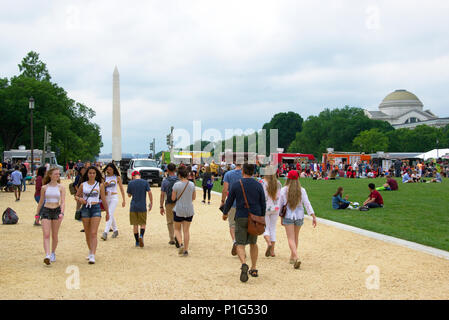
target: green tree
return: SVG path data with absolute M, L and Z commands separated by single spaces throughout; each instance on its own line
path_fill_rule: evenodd
M 293 112 L 276 113 L 269 122 L 264 124 L 262 128 L 266 130 L 267 142 L 267 155 L 270 150 L 270 129 L 278 129 L 278 147 L 287 150 L 287 149 L 296 136 L 296 134 L 302 130 L 303 123 L 303 119 L 298 113 Z
M 0 149 L 5 150 L 16 148 L 22 144 L 30 148 L 30 112 L 28 104 L 29 99 L 32 95 L 35 100 L 35 108 L 33 112 L 34 126 L 34 148 L 43 149 L 44 135 L 44 125 L 52 134 L 51 147 L 53 151 L 59 151 L 58 162 L 63 163 L 70 159 L 92 160 L 98 155 L 102 144 L 99 126 L 90 120 L 96 115 L 92 109 L 69 98 L 65 90 L 54 83 L 48 81 L 41 71 L 40 76 L 28 76 L 29 72 L 24 72 L 20 75 L 13 77 L 8 81 L 0 78 L 0 124 Z M 37 65 L 46 65 L 38 60 Z
M 378 128 L 382 132 L 387 132 L 395 129 L 387 122 L 369 119 L 364 113 L 363 109 L 346 106 L 344 108 L 331 110 L 327 108 L 317 116 L 309 116 L 303 125 L 302 131 L 296 134 L 296 138 L 291 144 L 288 149 L 289 152 L 295 152 L 310 153 L 319 157 L 322 153 L 326 152 L 326 148 L 332 147 L 337 151 L 359 151 L 354 148 L 352 141 L 360 132 L 374 128 Z
M 39 58 L 39 54 L 31 50 L 18 66 L 21 73 L 20 74 L 26 77 L 33 78 L 39 81 L 50 81 L 51 77 L 47 69 L 46 64 L 42 62 Z
M 353 140 L 353 144 L 354 148 L 359 150 L 361 152 L 370 153 L 374 153 L 378 151 L 383 151 L 387 150 L 389 141 L 388 137 L 382 132 L 376 128 L 371 129 L 363 131 Z

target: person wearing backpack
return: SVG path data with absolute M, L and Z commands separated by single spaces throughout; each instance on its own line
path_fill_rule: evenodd
M 48 171 L 43 179 L 40 198 L 36 213 L 37 215 L 41 214 L 44 248 L 46 255 L 43 262 L 47 265 L 49 265 L 57 260 L 55 254 L 58 242 L 58 232 L 64 216 L 65 206 L 65 188 L 60 183 L 60 174 L 59 169 L 53 168 Z M 50 252 L 50 235 L 52 238 L 51 254 Z
M 169 245 L 176 245 L 175 239 L 174 232 L 173 209 L 176 203 L 172 199 L 172 192 L 174 184 L 179 180 L 176 173 L 176 165 L 172 163 L 167 165 L 167 172 L 168 176 L 164 179 L 161 186 L 160 207 L 160 214 L 166 216 L 167 225 L 169 236 Z M 179 242 L 175 247 L 179 248 Z M 164 207 L 164 198 L 165 200 L 165 210 Z
M 208 196 L 208 203 L 210 206 L 211 192 L 214 182 L 214 178 L 212 175 L 210 166 L 208 166 L 206 167 L 206 171 L 203 175 L 202 179 L 203 197 L 202 203 L 205 203 L 206 197 L 206 192 Z
M 180 167 L 178 170 L 178 175 L 181 181 L 178 181 L 174 184 L 172 192 L 172 201 L 177 201 L 173 210 L 173 215 L 175 234 L 176 239 L 179 244 L 179 255 L 183 257 L 187 257 L 188 253 L 190 238 L 189 228 L 193 218 L 194 212 L 193 202 L 196 197 L 196 188 L 193 182 L 188 180 L 188 172 L 185 167 Z M 184 236 L 184 242 L 182 241 L 181 228 Z

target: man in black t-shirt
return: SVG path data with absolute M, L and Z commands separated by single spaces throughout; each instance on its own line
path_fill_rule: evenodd
M 23 164 L 22 163 L 20 170 L 22 174 L 23 178 L 22 183 L 22 188 L 23 190 L 21 191 L 25 192 L 26 190 L 26 183 L 27 171 L 28 171 L 25 165 Z

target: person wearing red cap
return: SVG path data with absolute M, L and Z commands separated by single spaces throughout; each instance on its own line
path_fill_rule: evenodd
M 132 178 L 133 180 L 129 182 L 128 186 L 127 191 L 128 196 L 132 198 L 130 206 L 130 224 L 133 225 L 134 237 L 135 237 L 136 245 L 142 248 L 145 245 L 143 240 L 146 226 L 147 215 L 146 202 L 146 194 L 148 193 L 150 203 L 148 208 L 148 212 L 152 210 L 153 199 L 151 190 L 148 182 L 140 178 L 140 172 L 135 170 L 132 174 Z M 140 227 L 140 237 L 139 234 L 139 225 Z
M 291 170 L 288 175 L 287 178 L 286 186 L 281 189 L 280 199 L 279 203 L 281 209 L 286 205 L 286 212 L 284 217 L 282 217 L 282 223 L 285 228 L 291 253 L 290 259 L 290 263 L 293 264 L 295 269 L 299 269 L 301 262 L 299 259 L 297 252 L 298 246 L 298 237 L 304 218 L 304 206 L 305 206 L 308 214 L 313 217 L 313 227 L 316 227 L 316 216 L 310 203 L 305 189 L 301 187 L 297 170 Z

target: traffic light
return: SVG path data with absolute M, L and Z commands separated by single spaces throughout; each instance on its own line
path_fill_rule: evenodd
M 47 132 L 47 139 L 46 140 L 47 144 L 50 144 L 51 142 L 51 136 L 52 136 L 51 132 Z
M 150 142 L 150 150 L 153 150 L 154 149 L 154 145 L 153 142 Z

